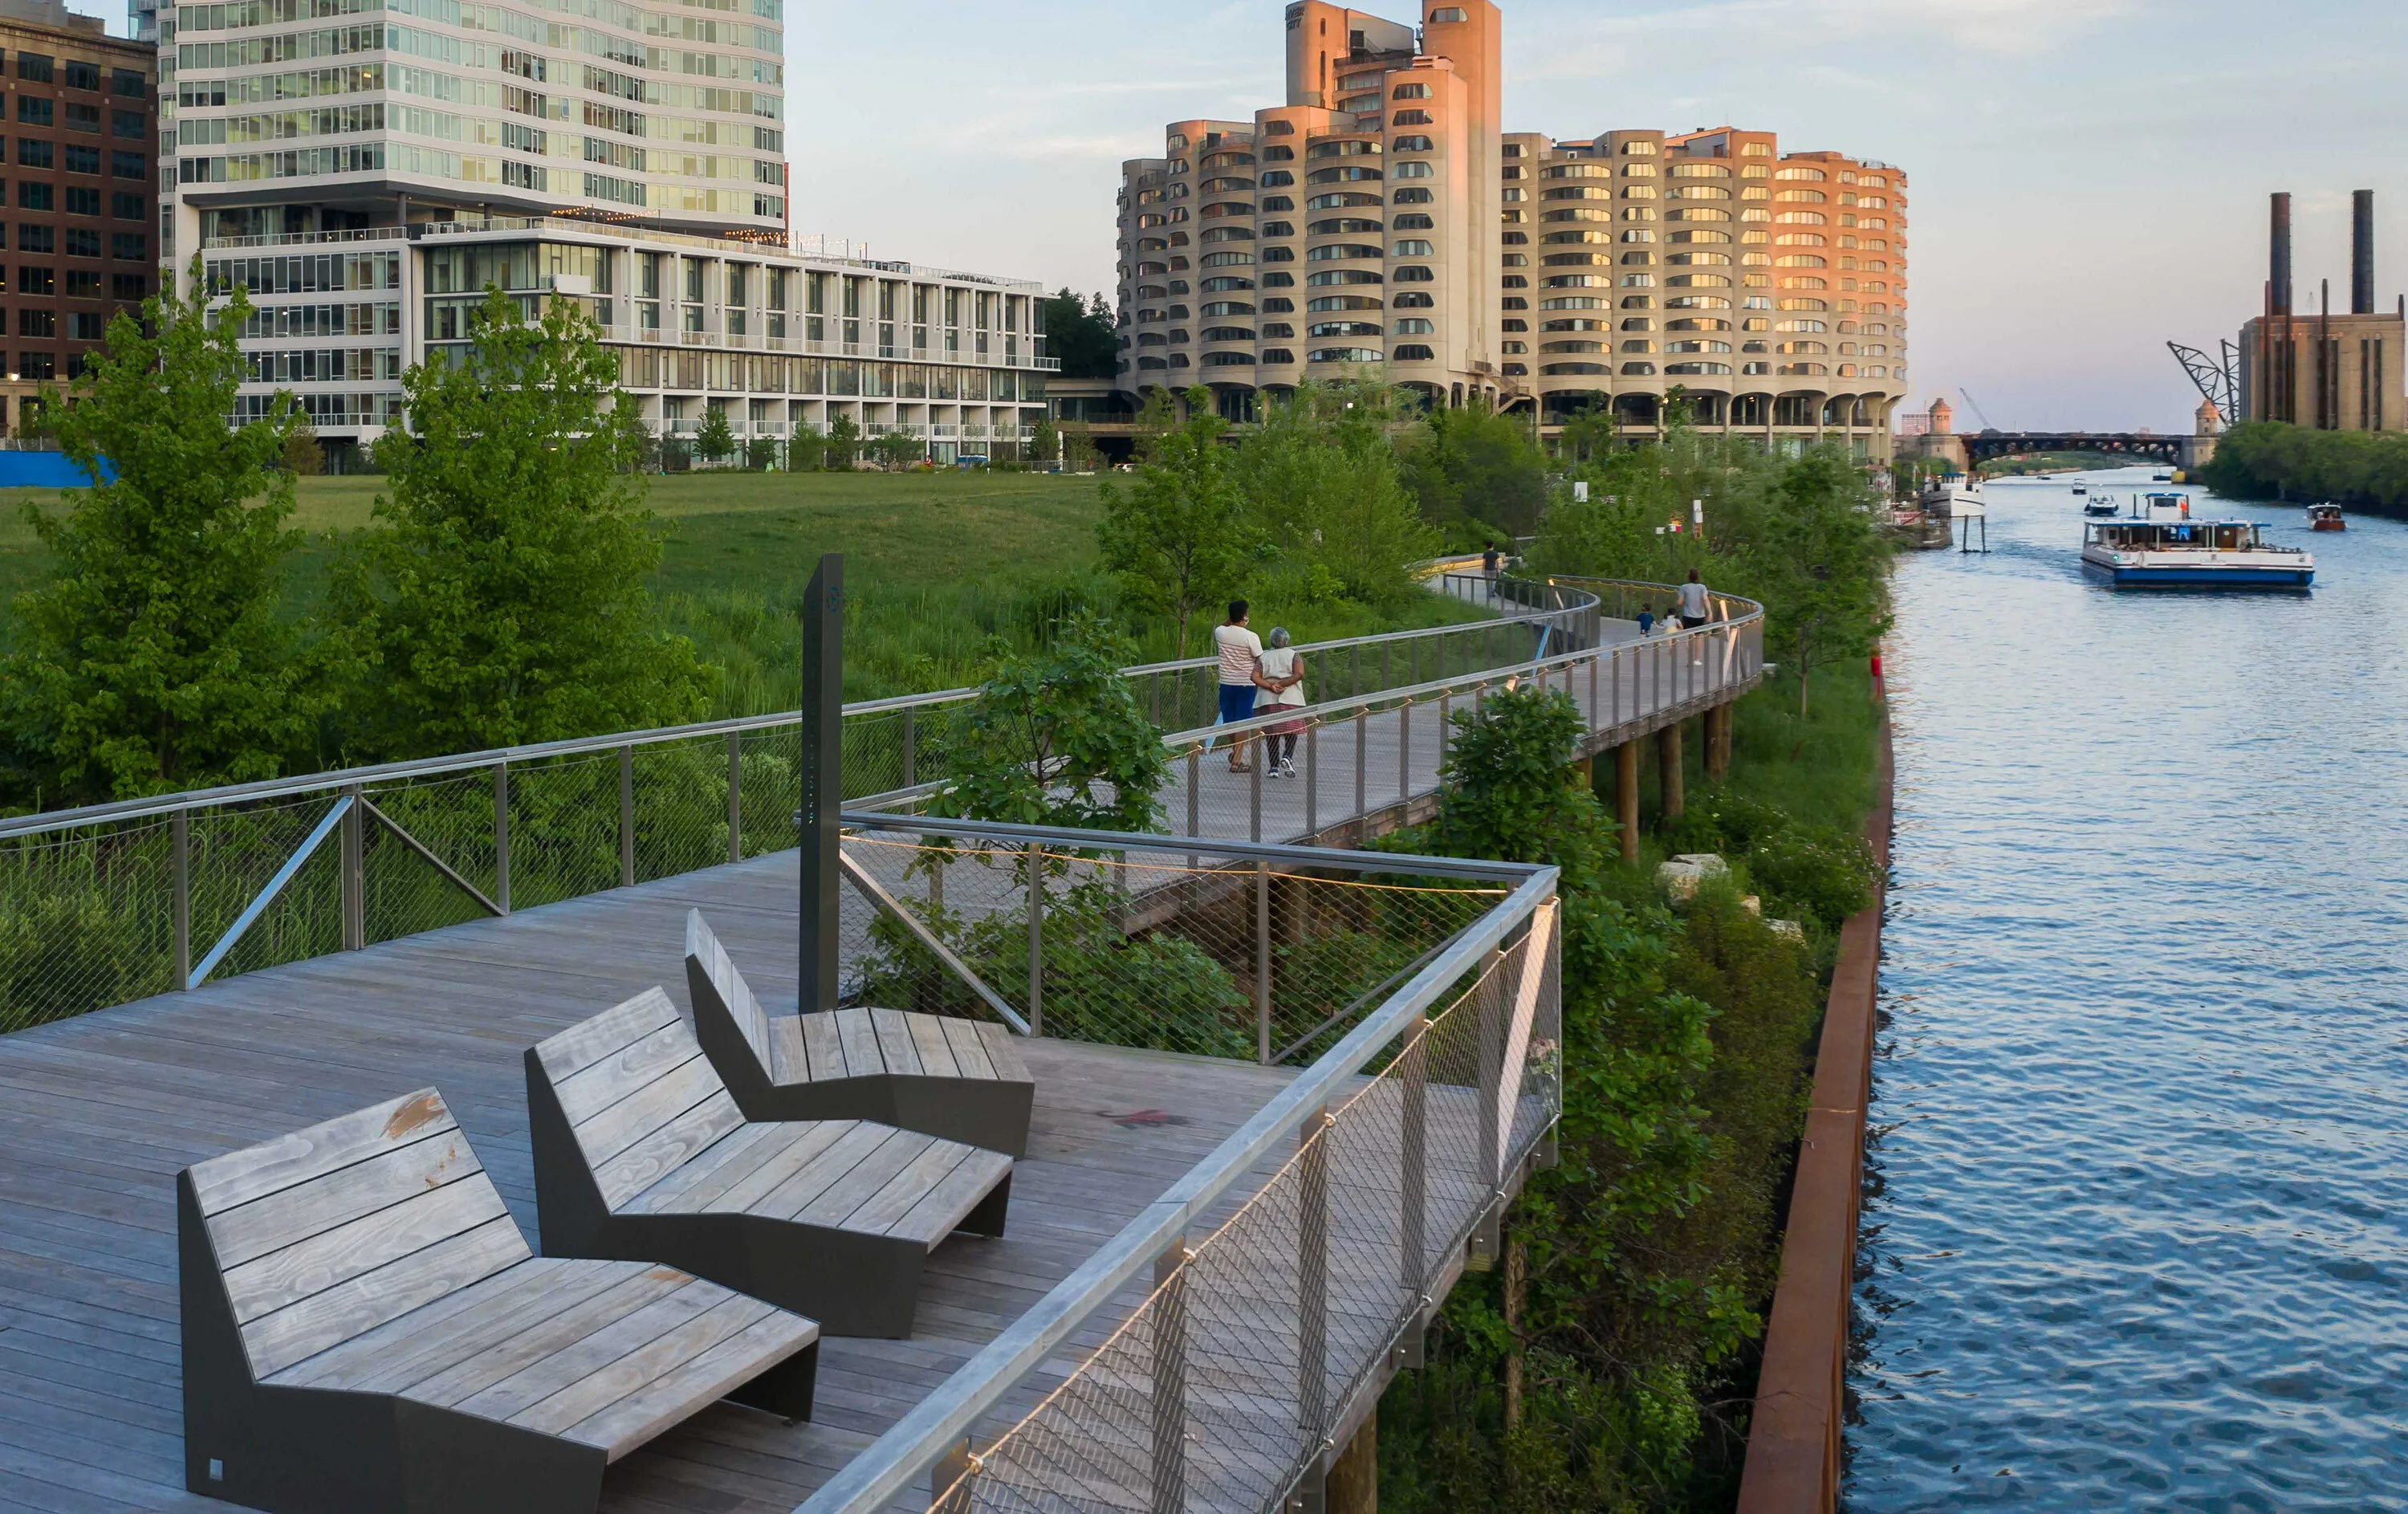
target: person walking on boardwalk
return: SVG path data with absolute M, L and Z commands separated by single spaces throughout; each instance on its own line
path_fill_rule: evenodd
M 1300 710 L 1307 702 L 1302 687 L 1304 669 L 1300 653 L 1291 645 L 1290 634 L 1283 627 L 1275 627 L 1269 634 L 1268 646 L 1260 656 L 1254 713 L 1259 715 L 1278 710 Z M 1264 754 L 1267 778 L 1294 777 L 1294 755 L 1305 723 L 1301 715 L 1280 721 L 1268 728 Z
M 1483 556 L 1483 573 L 1493 594 L 1500 573 L 1501 558 L 1498 546 L 1493 541 L 1485 546 Z
M 1218 660 L 1219 723 L 1226 724 L 1249 720 L 1254 714 L 1260 660 L 1264 650 L 1260 639 L 1246 627 L 1251 608 L 1245 599 L 1236 599 L 1229 603 L 1227 620 L 1212 631 Z M 1242 758 L 1246 743 L 1241 737 L 1232 742 L 1228 761 L 1231 772 L 1250 771 Z
M 1707 624 L 1710 619 L 1711 603 L 1707 587 L 1701 583 L 1698 570 L 1691 569 L 1678 592 L 1680 618 L 1684 628 L 1694 628 Z

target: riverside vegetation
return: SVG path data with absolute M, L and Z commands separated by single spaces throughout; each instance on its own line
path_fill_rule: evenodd
M 1509 1266 L 1459 1288 L 1433 1337 L 1429 1368 L 1400 1379 L 1383 1406 L 1383 1492 L 1396 1508 L 1664 1509 L 1727 1506 L 1820 989 L 1837 928 L 1870 881 L 1852 831 L 1871 791 L 1871 707 L 1856 668 L 1885 622 L 1881 557 L 1857 469 L 1833 454 L 1777 459 L 1677 430 L 1666 443 L 1628 449 L 1596 426 L 1550 460 L 1502 418 L 1416 415 L 1371 382 L 1310 388 L 1240 440 L 1197 404 L 1182 421 L 1157 409 L 1143 462 L 1082 502 L 1037 481 L 862 480 L 758 510 L 689 496 L 659 516 L 628 466 L 593 333 L 559 312 L 533 326 L 496 301 L 480 324 L 469 370 L 520 376 L 500 387 L 420 371 L 409 380 L 423 434 L 454 438 L 452 457 L 396 436 L 380 453 L 387 479 L 351 496 L 351 536 L 303 541 L 280 456 L 295 422 L 288 412 L 228 433 L 222 422 L 242 368 L 230 325 L 167 296 L 111 328 L 108 358 L 82 385 L 70 446 L 119 461 L 119 479 L 36 514 L 48 556 L 0 660 L 6 801 L 21 807 L 141 794 L 322 764 L 792 703 L 794 587 L 730 570 L 802 541 L 962 561 L 958 528 L 855 488 L 894 483 L 955 501 L 1041 563 L 1022 575 L 946 570 L 854 595 L 849 693 L 982 682 L 974 720 L 928 739 L 961 815 L 1126 828 L 1157 823 L 1160 737 L 1111 673 L 1130 657 L 1168 655 L 1233 586 L 1309 639 L 1461 613 L 1411 583 L 1410 559 L 1539 527 L 1533 561 L 1554 571 L 1707 582 L 1766 600 L 1783 687 L 1740 704 L 1734 776 L 1646 838 L 1647 864 L 1623 865 L 1610 819 L 1569 762 L 1579 719 L 1558 698 L 1524 689 L 1462 714 L 1439 818 L 1397 847 L 1553 863 L 1564 870 L 1568 1068 L 1561 1165 L 1534 1183 L 1509 1220 Z M 155 990 L 157 836 L 128 836 L 118 855 L 12 847 L 0 897 L 0 1029 L 91 1006 L 44 995 L 76 948 L 79 993 L 105 1003 Z M 1049 1018 L 1067 1033 L 1126 1039 L 1125 1005 L 1160 1005 L 1153 1045 L 1245 1057 L 1246 994 L 1197 943 L 1118 931 L 1108 901 L 1068 887 L 1048 905 Z M 522 905 L 612 885 L 616 848 L 578 823 L 613 802 L 601 769 L 560 775 L 516 825 Z M 1280 974 L 1338 1002 L 1420 949 L 1402 922 L 1367 921 L 1283 951 Z M 688 867 L 724 856 L 725 767 L 704 759 L 653 769 Z M 1677 913 L 1657 898 L 1647 866 L 1660 850 L 1722 850 L 1735 874 Z M 491 814 L 459 821 L 433 790 L 380 800 L 438 849 L 469 849 Z M 973 963 L 1025 966 L 1026 938 L 1009 917 L 937 923 Z M 234 970 L 307 954 L 330 925 L 300 899 Z M 878 992 L 915 1003 L 942 987 L 899 936 L 872 966 Z M 265 856 L 291 846 L 291 816 L 239 816 Z M 741 782 L 789 794 L 791 767 L 747 754 Z M 1741 906 L 1741 889 L 1807 928 L 1793 944 Z M 1706 533 L 1656 531 L 1706 499 Z M 714 523 L 664 552 L 679 512 Z M 211 642 L 238 636 L 251 655 L 211 659 Z M 1551 467 L 1592 484 L 1578 506 Z M 114 661 L 76 666 L 96 637 Z
M 2395 432 L 2326 431 L 2278 422 L 2246 422 L 2235 425 L 2219 440 L 2214 456 L 2200 470 L 2199 483 L 2228 498 L 2265 501 L 2335 502 L 2395 514 L 2408 512 L 2408 437 Z

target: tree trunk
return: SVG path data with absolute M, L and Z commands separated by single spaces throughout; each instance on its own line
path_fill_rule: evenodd
M 1504 1366 L 1504 1422 L 1508 1435 L 1519 1429 L 1523 1418 L 1524 1354 L 1521 1337 L 1521 1325 L 1526 1277 L 1526 1251 L 1524 1240 L 1517 1233 L 1509 1238 L 1506 1249 L 1504 1289 L 1504 1319 L 1507 1337 L 1507 1352 Z

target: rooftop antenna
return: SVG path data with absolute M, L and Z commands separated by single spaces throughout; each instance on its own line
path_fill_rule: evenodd
M 838 877 L 842 789 L 840 771 L 843 573 L 842 554 L 823 554 L 806 592 L 803 617 L 803 676 L 800 780 L 801 895 L 798 974 L 798 1013 L 808 1014 L 838 1007 Z

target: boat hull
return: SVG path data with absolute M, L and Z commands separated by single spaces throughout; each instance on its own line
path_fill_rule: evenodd
M 2321 521 L 2314 522 L 2310 529 L 2321 532 L 2338 532 L 2346 530 L 2345 523 L 2337 520 L 2329 521 Z
M 2314 568 L 2198 567 L 2109 567 L 2091 562 L 2087 567 L 2106 574 L 2116 586 L 2194 586 L 2244 588 L 2301 588 L 2313 586 Z

